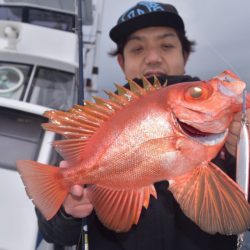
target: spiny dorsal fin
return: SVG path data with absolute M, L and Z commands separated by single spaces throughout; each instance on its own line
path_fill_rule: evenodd
M 102 123 L 110 119 L 111 116 L 117 111 L 121 110 L 125 106 L 145 95 L 149 92 L 155 91 L 161 87 L 160 83 L 157 78 L 154 79 L 154 83 L 152 84 L 145 78 L 143 78 L 143 87 L 139 86 L 135 81 L 128 79 L 130 90 L 118 84 L 115 84 L 118 94 L 111 92 L 105 92 L 109 96 L 109 100 L 98 97 L 93 97 L 96 102 L 84 101 L 84 105 L 76 105 L 66 112 L 64 111 L 54 110 L 45 112 L 44 116 L 48 117 L 50 122 L 42 125 L 44 129 L 63 135 L 67 140 L 56 141 L 52 144 L 56 149 L 65 159 L 71 163 L 77 163 L 83 159 L 84 155 L 85 146 L 94 133 L 100 128 Z
M 154 81 L 153 85 L 155 89 L 161 89 L 162 87 L 160 82 L 156 76 L 154 76 Z
M 73 116 L 79 121 L 84 123 L 85 124 L 95 127 L 100 127 L 100 126 L 103 121 L 99 118 L 88 115 L 90 114 L 85 114 L 83 110 L 76 109 L 72 109 L 69 111 L 72 115 Z
M 88 107 L 94 110 L 109 116 L 110 115 L 115 111 L 111 109 L 110 109 L 103 105 L 97 104 L 99 103 L 94 103 L 89 101 L 85 101 L 84 103 L 86 107 Z
M 117 104 L 121 106 L 125 106 L 130 102 L 122 95 L 118 95 L 114 93 L 109 91 L 105 91 L 105 92 L 109 97 L 110 100 Z
M 151 83 L 146 77 L 142 77 L 143 84 L 143 88 L 148 92 L 156 91 L 155 90 L 155 88 Z
M 128 100 L 126 101 L 131 101 L 137 99 L 138 99 L 138 95 L 133 92 L 130 90 L 118 84 L 115 84 L 116 87 L 118 92 L 118 95 L 125 97 Z
M 130 79 L 128 79 L 128 81 L 131 91 L 135 93 L 139 96 L 147 95 L 146 94 L 146 89 L 145 89 L 140 86 L 134 81 Z
M 110 100 L 104 99 L 100 97 L 94 96 L 93 97 L 93 98 L 97 104 L 103 105 L 104 106 L 111 110 L 116 111 L 121 109 L 121 107 L 115 103 Z

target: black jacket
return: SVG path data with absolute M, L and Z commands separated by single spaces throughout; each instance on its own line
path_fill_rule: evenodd
M 126 233 L 116 233 L 105 228 L 98 219 L 94 212 L 87 217 L 89 245 L 89 250 L 150 250 L 154 249 L 159 250 L 219 250 L 224 249 L 231 250 L 236 249 L 236 236 L 211 235 L 204 232 L 188 218 L 183 213 L 171 193 L 167 189 L 168 185 L 167 181 L 155 183 L 158 199 L 151 197 L 149 206 L 147 210 L 143 209 L 138 225 L 134 225 L 130 231 Z M 62 246 L 78 244 L 82 226 L 82 220 L 66 216 L 61 210 L 58 214 L 47 222 L 38 210 L 37 213 L 39 228 L 45 240 Z M 219 166 L 233 178 L 235 177 L 235 160 L 224 150 L 225 155 L 219 154 L 214 161 Z M 188 76 L 168 77 L 168 84 L 198 80 L 198 78 L 192 78 Z M 165 83 L 165 78 L 160 80 Z

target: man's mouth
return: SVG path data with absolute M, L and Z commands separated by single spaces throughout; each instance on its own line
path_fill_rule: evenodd
M 158 77 L 165 76 L 167 75 L 163 72 L 155 71 L 149 71 L 151 72 L 147 72 L 143 75 L 147 78 L 149 78 L 154 76 Z
M 220 143 L 224 140 L 228 133 L 228 129 L 221 133 L 207 133 L 199 130 L 177 119 L 177 121 L 181 128 L 184 133 L 185 134 L 195 140 L 203 144 L 209 145 L 210 146 L 215 145 Z

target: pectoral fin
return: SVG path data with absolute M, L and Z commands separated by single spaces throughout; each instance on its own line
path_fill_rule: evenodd
M 149 203 L 150 195 L 156 196 L 156 192 L 153 185 L 146 187 L 134 190 L 130 189 L 123 189 L 117 190 L 96 185 L 92 185 L 88 187 L 88 191 L 89 197 L 93 205 L 95 210 L 98 217 L 105 226 L 110 229 L 119 232 L 126 232 L 131 228 L 133 224 L 137 224 L 140 216 L 143 205 L 146 209 Z
M 203 165 L 196 168 L 185 175 L 178 177 L 172 181 L 170 181 L 170 190 L 186 215 L 192 220 L 203 230 L 211 234 L 219 233 L 228 235 L 241 233 L 247 230 L 250 226 L 250 206 L 246 200 L 243 193 L 238 185 L 232 180 L 215 165 L 212 163 L 207 163 L 207 165 Z

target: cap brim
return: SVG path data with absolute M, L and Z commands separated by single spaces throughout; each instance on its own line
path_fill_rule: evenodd
M 136 17 L 124 22 L 119 24 L 112 28 L 109 34 L 111 39 L 116 43 L 119 43 L 120 41 L 124 41 L 130 34 L 140 29 L 153 26 L 163 26 L 170 27 L 174 28 L 183 32 L 185 32 L 184 24 L 183 21 L 179 15 L 169 12 L 151 12 L 153 13 L 144 14 Z

